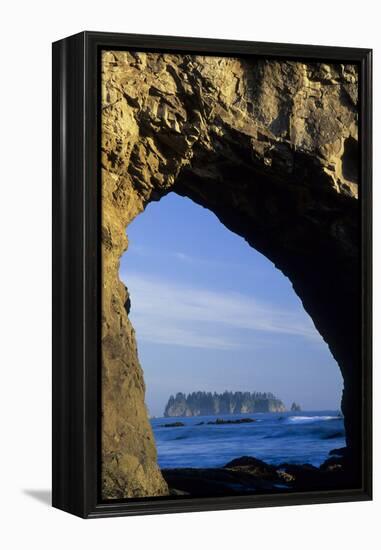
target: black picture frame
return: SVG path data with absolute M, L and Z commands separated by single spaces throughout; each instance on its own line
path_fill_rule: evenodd
M 93 32 L 83 32 L 53 43 L 53 481 L 53 506 L 84 518 L 261 507 L 368 500 L 372 499 L 372 393 L 371 242 L 372 118 L 372 50 L 365 49 L 142 35 Z M 362 486 L 358 489 L 231 497 L 179 499 L 175 498 L 101 502 L 99 489 L 100 469 L 99 457 L 100 443 L 100 250 L 99 153 L 100 149 L 99 84 L 100 53 L 101 49 L 127 49 L 143 51 L 193 52 L 220 55 L 250 55 L 301 60 L 337 61 L 360 64 L 360 152 L 361 188 L 362 380 Z

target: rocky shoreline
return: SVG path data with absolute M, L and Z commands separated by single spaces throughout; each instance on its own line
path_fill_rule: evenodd
M 309 464 L 296 465 L 286 463 L 274 466 L 250 456 L 244 456 L 231 461 L 221 468 L 185 468 L 163 469 L 162 474 L 169 487 L 171 496 L 177 495 L 198 497 L 213 496 L 229 496 L 256 493 L 268 493 L 294 491 L 341 489 L 351 487 L 351 469 L 348 461 L 346 448 L 332 450 L 328 459 L 319 468 Z

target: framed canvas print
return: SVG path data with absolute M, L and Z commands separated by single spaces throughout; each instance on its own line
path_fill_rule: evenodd
M 94 517 L 361 500 L 371 499 L 371 50 L 362 49 L 85 32 L 53 44 L 53 506 L 83 517 Z

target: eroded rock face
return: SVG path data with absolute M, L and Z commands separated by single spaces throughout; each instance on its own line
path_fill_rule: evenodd
M 128 318 L 129 296 L 118 275 L 120 257 L 127 248 L 126 226 L 151 202 L 174 190 L 213 211 L 227 228 L 244 237 L 250 245 L 265 255 L 289 278 L 320 333 L 328 344 L 343 373 L 345 387 L 342 404 L 349 448 L 356 449 L 359 434 L 359 285 L 357 176 L 357 70 L 355 66 L 222 58 L 201 56 L 115 52 L 103 53 L 102 185 L 103 315 L 103 497 L 108 498 L 136 497 L 168 494 L 168 488 L 157 466 L 155 445 L 144 402 L 144 381 L 137 353 L 134 331 Z

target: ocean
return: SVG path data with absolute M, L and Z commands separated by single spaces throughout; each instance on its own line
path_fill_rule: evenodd
M 345 447 L 345 435 L 343 419 L 337 411 L 305 411 L 298 413 L 293 412 L 281 413 L 257 413 L 233 415 L 221 415 L 217 418 L 234 420 L 245 417 L 255 419 L 256 422 L 244 424 L 206 425 L 207 422 L 216 420 L 216 416 L 157 418 L 151 419 L 158 452 L 158 463 L 161 468 L 174 468 L 191 467 L 198 468 L 221 467 L 231 460 L 245 455 L 254 457 L 275 465 L 286 463 L 303 464 L 307 463 L 318 466 L 327 459 L 331 449 Z M 184 427 L 163 427 L 163 423 L 183 422 Z M 196 425 L 203 421 L 204 425 Z

